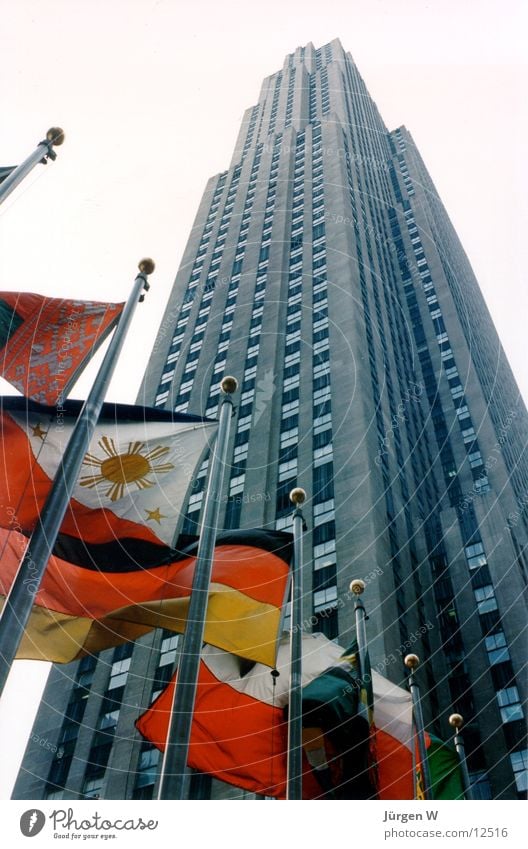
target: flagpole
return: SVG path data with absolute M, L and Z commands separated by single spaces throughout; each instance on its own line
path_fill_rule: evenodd
M 420 662 L 418 656 L 414 654 L 408 654 L 404 660 L 405 666 L 410 670 L 408 681 L 412 699 L 414 720 L 416 732 L 418 739 L 418 745 L 421 764 L 420 765 L 424 786 L 424 800 L 431 800 L 431 785 L 429 768 L 427 756 L 423 715 L 421 706 L 420 691 L 419 686 L 415 679 L 414 672 Z
M 187 770 L 187 763 L 205 623 L 221 499 L 233 407 L 231 396 L 238 387 L 237 379 L 225 376 L 220 384 L 224 396 L 220 411 L 218 432 L 212 455 L 203 513 L 191 594 L 177 676 L 173 705 L 170 718 L 166 747 L 162 764 L 158 799 L 185 799 L 189 777 Z
M 38 523 L 32 534 L 0 615 L 0 691 L 1 695 L 29 619 L 38 590 L 70 500 L 83 461 L 93 435 L 113 372 L 138 302 L 143 299 L 142 291 L 149 289 L 148 276 L 154 269 L 154 262 L 150 259 L 143 259 L 139 264 L 140 272 L 135 279 L 131 293 L 122 313 L 88 397 L 84 403 L 63 455 L 62 459 L 41 512 Z
M 0 185 L 0 205 L 16 187 L 39 162 L 46 164 L 48 159 L 55 160 L 57 156 L 52 146 L 60 146 L 64 141 L 65 136 L 62 128 L 50 128 L 47 133 L 45 139 L 39 143 L 37 147 L 29 157 L 22 163 L 13 169 Z
M 463 782 L 465 799 L 473 801 L 473 797 L 465 753 L 465 749 L 463 739 L 460 733 L 460 729 L 463 724 L 463 718 L 459 713 L 454 713 L 449 718 L 449 724 L 455 729 L 454 738 L 454 743 L 459 759 Z
M 293 543 L 294 547 L 292 577 L 292 622 L 290 644 L 290 682 L 288 724 L 287 791 L 287 800 L 302 800 L 302 631 L 303 609 L 303 532 L 304 520 L 301 507 L 306 498 L 306 492 L 301 488 L 294 488 L 290 493 L 290 500 L 295 506 L 293 517 Z
M 362 679 L 366 672 L 367 641 L 366 628 L 366 611 L 360 596 L 364 592 L 366 584 L 362 579 L 354 579 L 350 584 L 350 589 L 355 597 L 354 604 L 356 631 L 356 636 L 358 645 L 359 665 L 360 678 Z

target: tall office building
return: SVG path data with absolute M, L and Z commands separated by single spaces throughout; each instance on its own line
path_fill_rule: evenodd
M 264 80 L 258 102 L 245 113 L 230 167 L 207 183 L 139 394 L 138 402 L 215 417 L 218 411 L 220 378 L 231 373 L 240 381 L 222 508 L 223 527 L 288 527 L 291 520 L 290 490 L 297 485 L 306 489 L 305 627 L 348 643 L 354 630 L 353 604 L 348 589 L 351 578 L 364 578 L 371 663 L 396 683 L 404 679 L 403 656 L 412 649 L 423 659 L 419 672 L 427 726 L 444 739 L 451 733 L 446 719 L 454 709 L 464 716 L 469 769 L 477 798 L 515 799 L 527 788 L 523 661 L 528 518 L 527 414 L 466 255 L 408 130 L 387 130 L 351 57 L 336 39 L 318 50 L 309 44 L 286 57 L 283 68 Z M 157 780 L 158 752 L 139 739 L 132 722 L 171 676 L 178 638 L 159 631 L 129 646 L 53 670 L 14 794 L 16 798 L 151 798 Z M 197 529 L 207 473 L 206 461 L 195 479 L 180 530 Z M 204 779 L 194 792 L 210 792 Z

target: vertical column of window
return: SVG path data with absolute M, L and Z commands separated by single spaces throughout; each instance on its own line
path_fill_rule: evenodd
M 338 636 L 335 510 L 333 484 L 333 454 L 330 375 L 329 366 L 329 330 L 328 313 L 325 218 L 323 174 L 323 157 L 321 128 L 319 124 L 312 129 L 312 300 L 313 305 L 312 326 L 312 352 L 313 434 L 312 456 L 313 460 L 313 571 L 312 579 L 313 605 L 312 629 L 316 632 L 323 632 L 330 640 Z
M 462 634 L 462 629 L 455 599 L 455 595 L 443 539 L 442 529 L 438 517 L 431 513 L 424 523 L 426 543 L 433 581 L 432 585 L 443 654 L 448 668 L 448 684 L 452 709 L 461 713 L 465 719 L 465 730 L 469 770 L 480 770 L 484 765 L 480 748 L 481 740 L 479 730 L 475 723 L 475 707 L 472 689 L 465 660 L 466 654 Z
M 242 265 L 246 246 L 258 172 L 260 166 L 263 144 L 257 146 L 250 175 L 237 243 L 237 247 L 224 310 L 224 317 L 216 349 L 205 415 L 212 418 L 218 414 L 219 385 L 225 370 L 233 320 L 242 272 Z M 208 464 L 208 458 L 203 463 L 193 483 L 185 516 L 182 532 L 186 534 L 197 534 Z M 193 355 L 198 359 L 202 345 L 199 341 Z M 204 309 L 209 313 L 209 304 Z M 212 297 L 212 290 L 207 297 Z
M 316 74 L 309 74 L 309 123 L 315 122 L 317 115 L 317 97 Z
M 399 557 L 399 547 L 395 524 L 395 516 L 388 459 L 388 453 L 385 448 L 387 440 L 383 415 L 371 313 L 361 243 L 359 221 L 361 216 L 363 233 L 368 229 L 365 206 L 361 191 L 357 202 L 353 177 L 351 152 L 346 134 L 343 134 L 345 161 L 355 237 L 365 329 L 376 424 L 376 433 L 378 444 L 379 467 L 382 475 L 387 516 L 387 529 L 391 554 L 391 567 L 394 580 L 399 632 L 402 645 L 407 641 L 406 612 L 403 577 Z M 357 185 L 361 188 L 361 181 L 357 162 L 354 158 Z M 376 308 L 379 313 L 379 302 L 376 301 Z
M 397 155 L 397 158 L 400 172 L 402 176 L 406 190 L 408 195 L 411 196 L 415 194 L 413 183 L 409 175 L 408 166 L 404 155 L 401 153 Z
M 103 795 L 106 769 L 114 741 L 115 733 L 129 672 L 134 645 L 130 643 L 125 643 L 114 650 L 107 687 L 102 699 L 96 728 L 87 760 L 83 782 L 82 793 L 84 798 L 98 798 Z
M 276 74 L 275 82 L 275 86 L 270 115 L 268 130 L 268 134 L 273 134 L 275 130 L 279 99 L 283 75 L 281 70 Z
M 474 530 L 472 535 L 466 534 L 464 551 L 488 659 L 493 686 L 502 723 L 507 748 L 517 750 L 525 744 L 525 717 L 499 609 L 485 549 L 479 534 L 475 517 L 470 515 L 470 523 Z
M 385 224 L 385 219 L 371 205 L 371 213 L 376 223 L 375 236 L 374 240 L 381 273 L 381 281 L 392 344 L 393 355 L 397 362 L 396 376 L 401 401 L 397 408 L 397 428 L 399 433 L 399 425 L 403 420 L 408 437 L 407 465 L 412 467 L 414 482 L 414 492 L 426 491 L 426 496 L 431 503 L 435 495 L 436 481 L 431 466 L 425 455 L 424 441 L 420 438 L 424 425 L 423 412 L 419 404 L 414 403 L 421 395 L 422 387 L 416 387 L 415 374 L 408 337 L 407 326 L 404 322 L 405 311 L 399 278 L 389 257 L 388 244 L 394 251 L 399 241 L 397 231 L 392 230 L 391 236 Z M 405 478 L 404 464 L 401 456 L 400 441 L 398 437 L 396 448 L 405 507 L 408 510 L 408 495 L 403 491 L 407 489 Z M 401 417 L 402 402 L 405 402 L 406 409 Z
M 412 328 L 428 401 L 431 411 L 431 418 L 440 455 L 446 489 L 452 506 L 456 506 L 461 501 L 461 489 L 455 459 L 449 438 L 449 434 L 443 408 L 440 400 L 438 387 L 429 350 L 420 309 L 417 300 L 412 277 L 408 265 L 402 257 L 400 261 L 400 270 Z M 397 236 L 401 233 L 397 219 L 397 214 L 395 208 L 389 208 L 389 218 L 393 234 Z M 444 345 L 445 340 L 441 340 L 440 346 Z
M 273 224 L 282 134 L 275 137 L 268 183 L 268 189 L 264 211 L 264 217 L 257 271 L 253 306 L 250 321 L 248 337 L 248 345 L 240 394 L 240 403 L 234 440 L 231 470 L 228 484 L 225 523 L 226 528 L 239 528 L 245 482 L 250 428 L 255 397 L 256 375 L 264 307 L 263 303 L 267 281 L 271 235 Z
M 186 412 L 188 407 L 209 314 L 210 306 L 219 272 L 219 268 L 222 260 L 225 242 L 230 223 L 235 200 L 240 180 L 241 166 L 237 166 L 234 170 L 228 192 L 225 201 L 224 208 L 204 285 L 204 290 L 199 309 L 199 313 L 190 342 L 189 348 L 176 399 L 174 408 L 176 412 Z
M 401 312 L 394 309 L 394 295 L 389 288 L 392 281 L 394 290 L 398 291 L 392 268 L 381 248 L 379 239 L 371 239 L 371 233 L 383 235 L 383 226 L 372 200 L 373 195 L 378 196 L 377 176 L 371 166 L 371 161 L 369 157 L 362 162 L 368 177 L 367 201 L 371 220 L 376 224 L 365 229 L 365 238 L 370 269 L 374 268 L 373 253 L 376 252 L 380 275 L 371 274 L 378 328 L 378 334 L 381 345 L 389 410 L 390 427 L 403 506 L 403 513 L 406 527 L 413 584 L 416 600 L 416 609 L 421 626 L 426 622 L 426 612 L 419 572 L 419 561 L 414 538 L 410 504 L 411 498 L 407 481 L 406 465 L 402 448 L 402 433 L 400 413 L 402 402 L 397 403 L 396 393 L 386 340 L 390 338 L 394 355 L 398 362 L 396 373 L 399 398 L 410 398 L 411 375 L 408 360 L 408 346 L 404 345 L 400 328 Z M 401 578 L 400 549 L 397 543 L 397 523 L 392 489 L 385 489 L 385 499 L 389 533 L 396 581 Z M 433 709 L 437 715 L 438 701 L 432 670 L 428 669 L 429 683 L 429 694 Z M 414 479 L 421 487 L 424 471 L 418 467 L 415 455 L 411 452 L 410 459 Z M 403 421 L 407 423 L 411 438 L 410 446 L 416 445 L 407 415 L 403 415 Z M 378 288 L 384 300 L 388 322 L 386 327 L 381 307 L 381 299 Z M 427 652 L 429 641 L 425 631 L 423 641 Z M 407 375 L 407 385 L 403 381 L 403 375 Z
M 410 237 L 421 282 L 432 321 L 455 411 L 474 482 L 474 493 L 480 494 L 491 489 L 469 410 L 464 396 L 464 392 L 438 301 L 437 295 L 424 253 L 424 249 L 412 210 L 408 204 L 404 212 L 407 228 Z
M 326 66 L 321 71 L 320 77 L 322 94 L 321 96 L 322 114 L 324 115 L 329 113 L 330 109 L 330 97 L 328 81 L 328 76 Z
M 196 294 L 203 268 L 204 259 L 207 252 L 211 233 L 219 206 L 220 200 L 226 181 L 226 174 L 222 174 L 219 179 L 215 190 L 195 259 L 193 263 L 187 288 L 183 300 L 172 340 L 155 399 L 155 406 L 164 406 L 168 398 L 177 363 L 180 356 L 182 344 L 188 320 L 189 312 Z
M 296 486 L 297 472 L 297 451 L 299 431 L 300 351 L 301 343 L 302 278 L 303 256 L 304 206 L 305 166 L 305 132 L 297 136 L 294 162 L 290 246 L 288 265 L 288 287 L 283 376 L 283 390 L 281 406 L 281 418 L 275 522 L 278 529 L 286 527 L 291 523 L 291 504 L 289 500 L 289 492 Z
M 241 159 L 241 165 L 245 160 L 245 159 L 253 141 L 256 125 L 257 117 L 259 109 L 259 103 L 252 108 L 251 118 L 249 122 L 246 138 L 242 152 Z
M 293 67 L 290 72 L 286 107 L 285 124 L 284 123 L 285 128 L 291 125 L 293 106 L 294 97 L 295 89 L 295 83 L 296 69 L 297 68 Z
M 44 799 L 62 799 L 67 785 L 67 779 L 84 714 L 98 658 L 89 655 L 83 658 L 79 663 L 61 727 L 45 787 L 44 794 Z

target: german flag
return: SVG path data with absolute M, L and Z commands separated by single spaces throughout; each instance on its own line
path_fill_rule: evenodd
M 110 303 L 50 298 L 30 293 L 0 292 L 0 374 L 25 396 L 43 404 L 55 404 L 68 393 L 90 355 L 97 349 L 115 325 L 124 307 L 123 303 Z
M 17 657 L 67 663 L 84 655 L 136 639 L 154 628 L 161 627 L 180 633 L 184 630 L 190 598 L 198 542 L 180 551 L 168 550 L 165 563 L 154 565 L 147 561 L 151 552 L 145 547 L 143 560 L 139 543 L 136 558 L 131 548 L 120 548 L 119 541 L 96 545 L 65 535 L 60 535 L 37 594 L 34 607 Z M 276 531 L 247 530 L 221 533 L 217 536 L 205 629 L 207 642 L 239 656 L 271 666 L 275 664 L 282 608 L 286 597 L 292 541 L 291 534 Z M 0 589 L 2 603 L 10 587 L 27 543 L 26 537 L 19 532 L 0 529 L 1 572 Z

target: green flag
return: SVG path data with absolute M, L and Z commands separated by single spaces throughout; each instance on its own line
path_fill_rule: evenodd
M 427 753 L 431 782 L 432 797 L 436 800 L 461 800 L 465 798 L 459 759 L 457 752 L 433 735 L 429 735 L 430 743 L 427 749 Z

